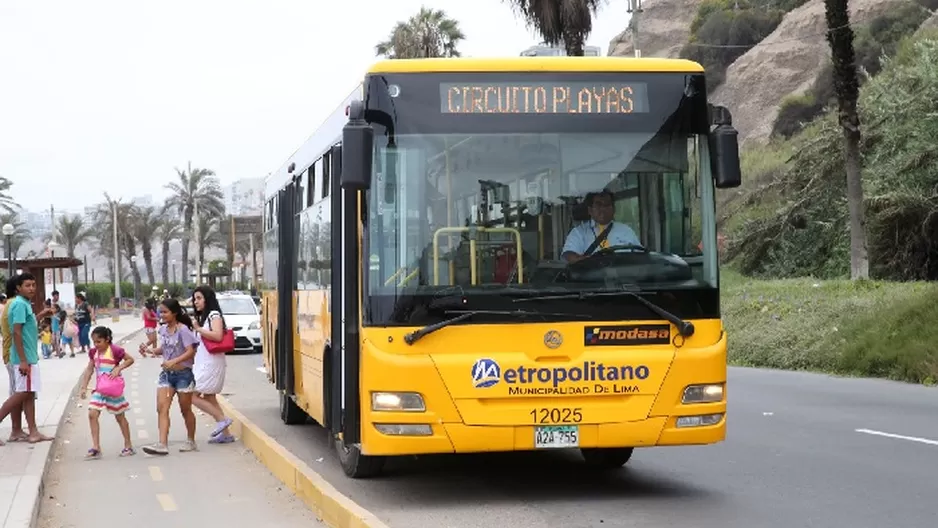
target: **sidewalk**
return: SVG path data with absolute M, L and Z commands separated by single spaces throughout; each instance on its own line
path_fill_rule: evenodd
M 28 528 L 34 526 L 51 452 L 61 440 L 46 442 L 32 445 L 24 443 L 8 443 L 0 449 L 0 527 L 5 528 Z M 42 389 L 36 402 L 36 418 L 41 431 L 48 436 L 56 436 L 62 423 L 62 419 L 82 371 L 87 364 L 87 355 L 79 354 L 74 358 L 41 360 Z M 112 323 L 110 319 L 97 321 L 111 328 L 118 342 L 141 329 L 140 319 L 122 318 L 118 323 Z M 7 439 L 9 435 L 9 418 L 0 425 L 0 439 Z M 5 382 L 0 389 L 6 395 L 7 387 Z
M 147 456 L 140 448 L 157 440 L 156 383 L 161 363 L 158 358 L 141 358 L 135 354 L 136 364 L 124 375 L 127 382 L 126 395 L 132 405 L 128 417 L 137 455 L 121 458 L 122 436 L 112 415 L 104 414 L 100 418 L 102 459 L 89 461 L 84 460 L 90 441 L 86 402 L 75 399 L 67 407 L 64 423 L 60 430 L 39 510 L 38 526 L 42 528 L 121 526 L 148 528 L 215 526 L 277 528 L 308 528 L 322 525 L 311 511 L 261 465 L 240 441 L 216 446 L 206 442 L 215 422 L 196 411 L 198 452 L 180 453 L 178 449 L 185 438 L 185 427 L 175 401 L 170 416 L 169 454 L 161 457 Z M 142 333 L 127 343 L 126 348 L 134 352 L 144 339 Z M 101 491 L 114 499 L 102 504 Z

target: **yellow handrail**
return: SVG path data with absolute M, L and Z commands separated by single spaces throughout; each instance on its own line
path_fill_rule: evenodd
M 439 237 L 442 235 L 451 235 L 465 232 L 471 235 L 475 233 L 495 234 L 500 233 L 507 233 L 513 236 L 516 246 L 516 254 L 518 270 L 517 279 L 519 284 L 523 282 L 523 270 L 522 243 L 520 233 L 517 229 L 509 228 L 460 227 L 445 227 L 435 231 L 433 239 L 433 275 L 434 285 L 439 285 Z M 472 286 L 478 283 L 476 255 L 477 247 L 475 236 L 471 236 L 469 241 L 470 253 L 470 278 Z
M 391 276 L 386 280 L 384 284 L 385 286 L 389 286 L 396 278 L 404 272 L 405 272 L 407 268 L 401 267 Z

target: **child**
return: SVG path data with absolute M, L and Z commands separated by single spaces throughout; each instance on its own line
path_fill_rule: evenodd
M 44 322 L 40 331 L 40 339 L 42 350 L 43 359 L 50 359 L 52 352 L 52 332 L 48 323 Z
M 113 335 L 109 328 L 99 325 L 91 333 L 94 346 L 88 352 L 89 362 L 82 376 L 80 385 L 82 389 L 80 395 L 81 399 L 85 399 L 88 384 L 93 373 L 99 378 L 104 375 L 114 379 L 120 376 L 122 371 L 134 364 L 134 358 L 122 348 L 112 343 Z M 93 445 L 86 455 L 86 460 L 92 460 L 101 458 L 99 417 L 103 409 L 114 415 L 122 433 L 124 441 L 124 447 L 120 454 L 120 457 L 136 455 L 132 443 L 129 424 L 125 413 L 131 407 L 123 394 L 115 397 L 102 395 L 96 389 L 89 403 L 89 420 Z

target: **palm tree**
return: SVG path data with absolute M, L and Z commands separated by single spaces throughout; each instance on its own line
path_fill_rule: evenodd
M 465 36 L 460 29 L 458 21 L 447 17 L 443 10 L 421 7 L 420 11 L 405 22 L 398 22 L 389 35 L 387 40 L 379 43 L 375 47 L 376 55 L 394 59 L 447 57 L 457 57 L 461 55 L 456 48 L 460 41 L 464 40 Z
M 84 219 L 79 215 L 69 215 L 67 213 L 57 219 L 55 233 L 57 242 L 64 246 L 68 257 L 72 258 L 76 258 L 76 249 L 82 244 L 91 240 L 94 236 L 94 232 L 92 228 L 86 225 Z M 78 268 L 74 266 L 71 270 L 71 275 L 73 284 L 78 284 Z
M 14 228 L 14 232 L 10 239 L 10 248 L 5 248 L 5 250 L 9 249 L 11 255 L 14 259 L 18 257 L 18 253 L 25 241 L 29 239 L 30 235 L 29 229 L 25 227 L 25 222 L 21 221 L 18 213 L 14 211 L 0 214 L 0 225 L 11 224 Z M 3 237 L 5 245 L 6 237 Z M 6 256 L 6 250 L 3 255 Z
M 563 44 L 568 56 L 583 56 L 586 39 L 592 29 L 592 18 L 596 13 L 605 0 L 507 0 L 525 20 L 529 27 L 533 28 L 542 38 L 546 44 L 551 45 Z
M 161 220 L 159 213 L 154 207 L 150 206 L 135 208 L 132 220 L 133 236 L 140 247 L 144 262 L 148 278 L 150 285 L 155 284 L 155 276 L 153 266 L 152 244 L 161 228 L 160 224 Z
M 173 194 L 167 201 L 166 205 L 168 209 L 175 209 L 182 219 L 182 276 L 184 281 L 188 281 L 189 246 L 192 236 L 194 214 L 197 205 L 200 215 L 221 217 L 224 213 L 223 194 L 218 180 L 214 172 L 208 169 L 193 168 L 190 163 L 186 172 L 176 169 L 178 181 L 165 185 Z
M 241 270 L 241 288 L 245 288 L 245 279 L 246 281 L 245 273 L 247 266 L 247 262 L 251 252 L 251 248 L 250 239 L 245 237 L 246 238 L 237 237 L 236 242 L 235 251 L 240 258 L 241 264 L 240 268 Z
M 865 279 L 869 277 L 869 262 L 861 171 L 860 141 L 861 137 L 860 121 L 857 106 L 859 86 L 855 61 L 854 34 L 850 25 L 848 4 L 848 0 L 825 0 L 825 13 L 828 30 L 827 37 L 832 53 L 834 88 L 838 103 L 838 118 L 843 134 L 846 181 L 846 190 L 850 230 L 850 258 L 852 279 Z
M 205 256 L 205 249 L 213 247 L 221 247 L 224 243 L 222 235 L 220 231 L 220 219 L 214 216 L 200 215 L 198 225 L 198 236 L 197 243 L 198 257 L 199 261 L 202 265 L 206 265 Z
M 13 183 L 5 177 L 0 176 L 0 208 L 8 213 L 13 213 L 17 210 L 17 205 L 9 193 Z
M 170 246 L 171 242 L 180 238 L 183 232 L 181 222 L 178 217 L 169 212 L 164 209 L 163 213 L 160 218 L 158 234 L 161 250 L 162 261 L 161 268 L 161 276 L 164 289 L 170 282 L 169 272 L 170 254 Z

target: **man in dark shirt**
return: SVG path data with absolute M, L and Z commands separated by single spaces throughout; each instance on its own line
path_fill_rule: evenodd
M 90 345 L 90 336 L 89 334 L 92 321 L 90 308 L 83 294 L 80 293 L 76 295 L 76 306 L 74 312 L 74 317 L 78 327 L 78 338 L 81 349 L 81 353 L 86 353 Z

